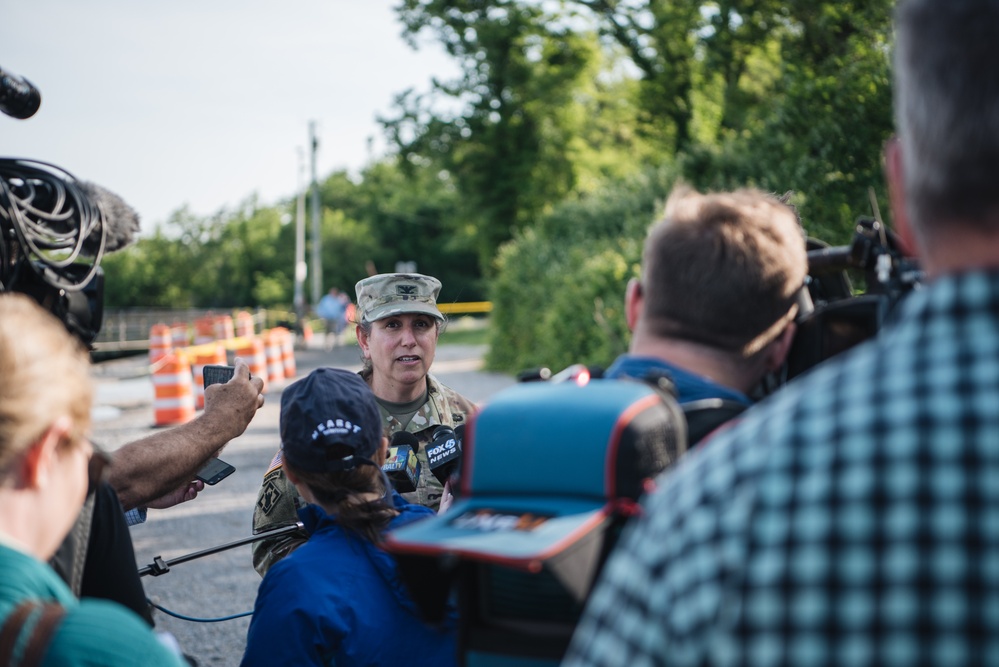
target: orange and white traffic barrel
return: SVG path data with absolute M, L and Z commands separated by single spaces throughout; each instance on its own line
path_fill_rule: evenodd
M 214 323 L 215 340 L 229 340 L 235 337 L 234 328 L 234 324 L 232 316 L 228 315 L 220 315 L 215 318 Z
M 172 341 L 174 348 L 179 348 L 186 347 L 190 341 L 189 337 L 188 326 L 186 322 L 175 321 L 170 326 Z
M 264 341 L 259 337 L 252 337 L 250 338 L 244 338 L 247 344 L 237 347 L 234 351 L 235 356 L 242 359 L 247 363 L 251 377 L 260 377 L 265 383 L 264 389 L 266 392 L 266 386 L 268 378 L 268 373 L 266 353 Z
M 282 357 L 280 334 L 276 329 L 272 329 L 265 332 L 264 337 L 264 341 L 267 364 L 267 378 L 269 382 L 276 382 L 284 379 L 284 367 Z
M 205 316 L 195 320 L 194 325 L 194 345 L 200 345 L 210 343 L 215 341 L 215 320 L 214 316 Z
M 291 378 L 295 376 L 296 372 L 296 366 L 294 354 L 294 336 L 290 330 L 286 328 L 280 327 L 275 329 L 279 334 L 282 358 L 283 373 L 285 378 Z
M 157 426 L 186 423 L 195 417 L 195 403 L 192 387 L 192 377 L 189 363 L 183 355 L 170 354 L 159 360 L 153 369 L 152 379 L 154 386 L 154 421 Z
M 235 331 L 236 337 L 243 338 L 249 338 L 255 336 L 255 331 L 253 315 L 246 311 L 237 311 L 235 319 Z
M 204 366 L 210 364 L 227 365 L 227 358 L 225 346 L 220 342 L 215 345 L 208 345 L 204 350 L 196 352 L 193 357 L 192 369 L 193 379 L 193 385 L 196 409 L 204 409 Z
M 149 358 L 150 364 L 154 364 L 172 352 L 173 347 L 171 330 L 169 326 L 165 324 L 159 323 L 152 326 L 150 330 L 149 347 Z

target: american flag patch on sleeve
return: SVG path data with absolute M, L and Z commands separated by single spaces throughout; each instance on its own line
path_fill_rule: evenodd
M 282 450 L 279 449 L 273 458 L 268 468 L 265 473 L 265 477 L 274 471 L 283 466 Z

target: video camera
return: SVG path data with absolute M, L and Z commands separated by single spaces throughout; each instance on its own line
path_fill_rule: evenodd
M 904 255 L 897 237 L 877 219 L 864 216 L 857 221 L 853 238 L 849 245 L 833 247 L 814 239 L 808 239 L 808 277 L 800 299 L 796 334 L 783 369 L 769 382 L 771 391 L 820 363 L 876 335 L 889 318 L 896 304 L 923 281 L 923 274 L 915 259 Z M 865 289 L 862 293 L 857 293 L 850 278 L 850 272 L 859 273 Z
M 27 294 L 60 319 L 73 334 L 88 345 L 97 337 L 103 322 L 103 275 L 100 264 L 104 254 L 129 245 L 139 228 L 138 214 L 117 196 L 93 184 L 79 181 L 67 171 L 49 163 L 26 159 L 0 158 L 0 292 L 15 291 Z M 0 111 L 17 118 L 28 118 L 39 108 L 40 94 L 28 81 L 0 69 Z
M 103 277 L 99 266 L 105 247 L 106 225 L 104 214 L 71 175 L 55 166 L 32 161 L 0 158 L 0 291 L 17 291 L 29 295 L 64 322 L 72 333 L 88 344 L 96 337 L 103 321 Z
M 686 422 L 670 385 L 639 381 L 594 379 L 581 367 L 573 367 L 545 382 L 522 382 L 495 394 L 470 420 L 463 436 L 439 426 L 427 451 L 429 461 L 455 453 L 460 464 L 460 478 L 445 475 L 458 497 L 449 511 L 388 533 L 384 547 L 395 555 L 401 577 L 426 620 L 439 623 L 448 618 L 450 602 L 458 600 L 459 664 L 557 665 L 565 651 L 594 581 L 626 521 L 637 511 L 637 499 L 650 488 L 653 479 L 682 455 L 686 447 Z

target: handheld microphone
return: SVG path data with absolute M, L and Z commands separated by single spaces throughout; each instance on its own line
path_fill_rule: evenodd
M 36 113 L 40 106 L 41 97 L 38 89 L 26 79 L 6 71 L 0 68 L 0 111 L 17 119 L 27 119 Z
M 461 459 L 461 438 L 464 432 L 464 424 L 454 429 L 443 425 L 436 428 L 433 433 L 431 442 L 427 449 L 427 456 L 430 471 L 441 484 L 446 483 L 459 468 Z M 452 484 L 452 489 L 457 485 Z
M 406 493 L 415 491 L 419 482 L 421 470 L 421 465 L 417 457 L 419 446 L 418 438 L 412 433 L 402 431 L 394 433 L 386 462 L 381 468 L 399 493 Z

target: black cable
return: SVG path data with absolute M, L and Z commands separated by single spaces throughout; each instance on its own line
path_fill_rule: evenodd
M 175 618 L 192 622 L 207 623 L 211 623 L 227 621 L 249 616 L 252 616 L 253 611 L 244 612 L 223 617 L 213 618 L 200 618 L 188 616 L 174 612 L 164 607 L 153 602 L 147 598 L 147 602 L 153 607 Z
M 0 286 L 10 290 L 28 267 L 46 283 L 57 289 L 75 291 L 84 288 L 97 272 L 106 244 L 106 221 L 103 210 L 83 192 L 72 174 L 52 164 L 28 159 L 0 158 Z

